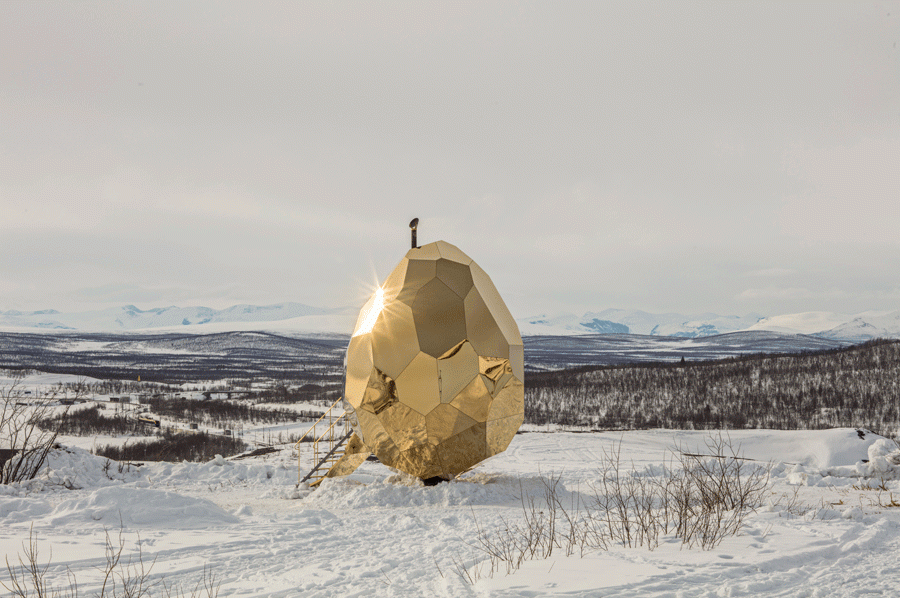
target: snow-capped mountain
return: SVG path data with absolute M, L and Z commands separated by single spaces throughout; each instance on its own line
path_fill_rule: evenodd
M 793 334 L 809 334 L 825 338 L 858 342 L 879 338 L 900 338 L 900 311 L 887 312 L 881 311 L 869 311 L 852 315 L 829 312 L 808 312 L 769 317 L 761 320 L 747 330 L 762 330 Z
M 753 313 L 743 316 L 723 316 L 711 313 L 688 315 L 674 313 L 654 314 L 638 310 L 607 309 L 601 312 L 589 312 L 580 317 L 570 314 L 555 316 L 541 315 L 517 320 L 523 335 L 614 334 L 618 333 L 689 338 L 697 338 L 741 331 L 766 331 L 787 334 L 813 335 L 829 339 L 860 342 L 876 338 L 900 338 L 900 312 L 867 312 L 851 315 L 828 312 L 807 312 L 766 317 Z
M 617 333 L 692 338 L 715 335 L 744 330 L 763 318 L 757 314 L 749 314 L 745 316 L 722 316 L 715 314 L 686 315 L 673 313 L 661 314 L 653 314 L 638 310 L 607 309 L 601 312 L 589 312 L 580 317 L 569 314 L 553 317 L 544 315 L 518 320 L 521 332 L 527 335 L 556 334 L 613 334 Z
M 766 317 L 749 327 L 748 330 L 761 330 L 792 334 L 815 334 L 832 329 L 849 321 L 855 317 L 845 314 L 816 311 Z
M 266 306 L 238 305 L 220 310 L 204 307 L 170 307 L 142 310 L 132 305 L 85 312 L 61 313 L 55 310 L 45 310 L 30 312 L 12 311 L 0 312 L 0 326 L 7 328 L 34 328 L 46 330 L 113 331 L 122 331 L 197 326 L 214 324 L 267 323 L 313 319 L 344 314 L 345 310 L 318 308 L 298 303 L 284 303 Z
M 851 315 L 828 312 L 807 312 L 764 317 L 755 313 L 739 316 L 724 316 L 712 313 L 689 315 L 675 313 L 655 314 L 639 310 L 608 309 L 598 312 L 588 312 L 581 316 L 570 314 L 533 316 L 516 320 L 524 336 L 599 334 L 625 334 L 688 338 L 698 338 L 743 331 L 767 331 L 785 334 L 813 335 L 829 339 L 856 342 L 877 338 L 900 338 L 900 311 L 888 312 L 869 311 Z M 132 305 L 85 312 L 63 313 L 50 309 L 30 312 L 16 311 L 0 311 L 0 329 L 39 329 L 45 331 L 115 332 L 145 330 L 197 332 L 202 333 L 249 330 L 260 330 L 350 334 L 358 312 L 356 307 L 333 309 L 313 307 L 298 303 L 282 303 L 267 306 L 239 305 L 219 310 L 206 307 L 167 307 L 142 310 Z
M 834 339 L 858 341 L 864 341 L 876 338 L 900 338 L 900 311 L 892 312 L 867 312 L 856 316 L 851 319 L 823 332 L 818 333 L 817 336 Z

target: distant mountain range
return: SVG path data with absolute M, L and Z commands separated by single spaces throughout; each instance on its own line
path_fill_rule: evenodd
M 8 329 L 15 328 L 39 329 L 45 331 L 78 331 L 105 332 L 179 328 L 186 331 L 191 327 L 207 333 L 221 329 L 236 330 L 251 328 L 304 328 L 304 322 L 312 332 L 347 332 L 346 328 L 353 325 L 356 315 L 356 309 L 332 309 L 318 308 L 298 303 L 285 303 L 265 306 L 239 305 L 220 310 L 204 307 L 170 307 L 142 310 L 132 305 L 85 312 L 63 313 L 51 309 L 31 312 L 12 311 L 0 312 L 0 328 Z
M 589 312 L 580 317 L 573 315 L 550 316 L 542 315 L 518 320 L 522 335 L 630 334 L 687 338 L 697 338 L 743 331 L 769 331 L 784 334 L 802 334 L 837 340 L 859 342 L 876 338 L 900 338 L 900 311 L 888 312 L 864 312 L 853 316 L 828 312 L 809 312 L 768 317 L 753 313 L 743 316 L 724 316 L 709 313 L 690 315 L 672 313 L 654 314 L 638 310 L 609 309 L 598 313 Z
M 589 312 L 580 317 L 572 315 L 565 315 L 552 317 L 540 316 L 519 320 L 520 328 L 524 334 L 558 334 L 613 333 L 692 338 L 717 335 L 747 329 L 764 318 L 758 314 L 751 314 L 742 317 L 734 316 L 723 316 L 709 313 L 693 316 L 673 313 L 661 314 L 653 314 L 638 310 L 607 309 L 601 312 Z
M 548 335 L 623 334 L 686 338 L 699 338 L 741 331 L 770 331 L 785 334 L 811 335 L 834 340 L 859 342 L 875 338 L 900 338 L 900 312 L 866 312 L 850 315 L 827 312 L 809 312 L 766 317 L 753 313 L 743 316 L 723 316 L 711 313 L 688 315 L 674 313 L 654 314 L 638 310 L 608 309 L 600 312 L 589 312 L 582 315 L 540 315 L 516 320 L 523 335 L 536 336 Z M 268 306 L 238 305 L 220 310 L 203 307 L 167 307 L 142 310 L 132 305 L 85 312 L 63 313 L 53 310 L 0 312 L 0 330 L 37 329 L 44 331 L 114 332 L 155 330 L 197 332 L 259 330 L 349 334 L 356 319 L 358 308 L 326 309 L 295 303 L 283 303 Z

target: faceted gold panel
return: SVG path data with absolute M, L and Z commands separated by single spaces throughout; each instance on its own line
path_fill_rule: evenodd
M 378 293 L 376 292 L 364 305 L 360 312 L 355 326 L 353 335 L 354 337 L 368 332 L 368 330 L 363 331 L 362 329 L 370 318 L 377 300 L 378 300 Z
M 475 376 L 469 384 L 457 394 L 449 404 L 478 421 L 487 421 L 490 406 L 492 401 L 489 400 L 490 394 L 485 385 L 481 376 Z
M 437 363 L 436 359 L 424 353 L 419 353 L 411 362 L 397 380 L 398 395 L 404 404 L 424 415 L 428 413 L 440 403 L 440 395 Z
M 504 336 L 510 344 L 522 344 L 522 340 L 516 323 L 490 278 L 476 263 L 472 262 L 470 266 L 474 283 L 486 304 L 489 308 Z
M 338 461 L 329 469 L 324 477 L 327 478 L 344 476 L 354 472 L 366 459 L 371 454 L 371 450 L 365 445 L 357 434 L 353 434 L 348 441 L 344 453 Z
M 373 369 L 362 399 L 359 409 L 368 411 L 376 415 L 378 415 L 399 401 L 394 380 L 376 367 Z
M 419 346 L 422 351 L 434 357 L 440 356 L 466 338 L 466 318 L 463 300 L 440 280 L 435 278 L 422 287 L 417 294 L 412 309 L 418 335 Z
M 357 410 L 356 413 L 358 417 L 359 427 L 363 433 L 360 437 L 367 447 L 384 463 L 389 464 L 396 458 L 400 451 L 385 429 L 380 419 L 375 415 L 363 410 Z
M 444 468 L 450 475 L 455 476 L 463 472 L 492 455 L 489 451 L 486 435 L 486 422 L 481 422 L 445 440 L 437 446 L 439 456 Z
M 465 265 L 445 259 L 440 259 L 436 261 L 436 277 L 439 279 L 458 295 L 460 298 L 464 299 L 474 285 L 469 265 Z
M 497 394 L 491 403 L 488 415 L 488 421 L 507 417 L 524 413 L 524 405 L 520 398 L 524 393 L 524 384 L 512 376 L 507 383 Z
M 419 346 L 416 327 L 414 322 L 412 308 L 398 301 L 394 301 L 383 308 L 376 321 L 371 333 L 374 361 L 384 373 L 396 379 L 417 354 L 419 350 Z
M 348 420 L 351 427 L 358 435 L 360 434 L 359 429 L 360 429 L 356 409 L 348 402 L 346 396 L 342 398 L 342 406 L 345 411 L 347 415 Z
M 402 403 L 396 403 L 381 413 L 377 414 L 394 443 L 402 451 L 414 446 L 427 442 L 426 421 L 424 416 Z
M 396 299 L 410 306 L 412 305 L 419 290 L 427 283 L 435 278 L 436 268 L 436 262 L 433 260 L 428 260 L 408 259 L 404 258 L 407 262 L 403 286 L 397 293 Z
M 387 278 L 381 287 L 384 291 L 383 300 L 388 304 L 393 302 L 404 287 L 408 267 L 410 260 L 404 257 Z
M 441 253 L 438 245 L 450 245 L 439 240 L 438 242 L 429 244 L 411 249 L 408 252 L 406 257 L 419 260 L 436 260 L 441 258 Z
M 443 355 L 438 360 L 439 381 L 441 402 L 450 403 L 459 392 L 468 385 L 479 372 L 478 368 L 479 358 L 468 341 L 463 341 Z
M 491 454 L 497 454 L 505 450 L 523 422 L 524 418 L 524 414 L 520 414 L 504 418 L 486 421 L 487 431 L 487 437 L 488 449 Z
M 404 451 L 400 452 L 393 466 L 406 472 L 423 479 L 442 476 L 442 468 L 437 451 L 437 446 L 429 444 L 421 444 L 412 447 Z
M 426 423 L 429 439 L 433 440 L 432 444 L 440 444 L 440 439 L 444 439 L 459 433 L 477 423 L 473 418 L 463 413 L 453 406 L 446 404 L 439 405 L 426 416 Z
M 464 304 L 466 315 L 467 337 L 479 355 L 498 356 L 506 357 L 509 353 L 509 342 L 500 329 L 484 300 L 477 289 L 473 288 L 465 299 Z
M 509 349 L 509 356 L 510 362 L 514 376 L 520 380 L 524 380 L 524 348 L 522 344 L 510 344 Z
M 524 412 L 524 355 L 521 337 L 513 319 L 489 278 L 470 258 L 454 246 L 440 241 L 410 250 L 363 309 L 348 348 L 345 399 L 359 439 L 385 464 L 423 478 L 437 477 L 451 478 L 505 449 L 521 423 Z
M 492 397 L 496 397 L 501 390 L 512 376 L 512 371 L 510 363 L 508 359 L 493 357 L 485 357 L 479 356 L 479 373 L 483 376 L 485 385 Z
M 463 252 L 453 245 L 448 243 L 439 241 L 435 245 L 441 257 L 447 260 L 453 261 L 467 266 L 472 263 L 472 259 Z
M 352 337 L 347 350 L 345 389 L 344 397 L 353 407 L 358 408 L 361 403 L 372 372 L 374 363 L 370 339 L 368 335 Z

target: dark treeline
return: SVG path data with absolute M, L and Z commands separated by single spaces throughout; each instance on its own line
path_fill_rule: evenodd
M 148 382 L 141 382 L 125 380 L 100 380 L 89 382 L 83 382 L 77 383 L 84 392 L 84 396 L 98 395 L 108 395 L 131 394 L 173 392 L 168 385 Z
M 301 379 L 305 382 L 319 383 L 338 380 L 347 341 L 345 337 L 323 338 L 296 338 L 261 332 L 231 332 L 202 335 L 173 333 L 169 334 L 61 333 L 46 334 L 0 332 L 0 367 L 11 369 L 35 369 L 48 373 L 66 373 L 100 379 L 136 380 L 139 375 L 143 381 L 167 383 L 197 382 L 248 377 L 275 380 Z
M 225 457 L 244 452 L 247 447 L 243 441 L 235 438 L 207 434 L 202 432 L 184 433 L 166 432 L 162 437 L 138 441 L 120 446 L 109 445 L 97 448 L 95 454 L 117 461 L 176 461 L 185 460 L 197 462 L 210 460 L 218 454 Z
M 224 428 L 231 427 L 237 422 L 244 422 L 274 424 L 293 422 L 312 417 L 319 417 L 317 413 L 300 413 L 287 409 L 264 409 L 243 401 L 211 400 L 202 401 L 183 398 L 171 398 L 155 397 L 149 399 L 145 406 L 155 415 L 172 418 L 190 422 L 201 423 L 211 426 Z
M 105 434 L 118 435 L 145 432 L 146 425 L 139 423 L 135 418 L 127 418 L 122 414 L 107 415 L 96 405 L 87 408 L 67 411 L 53 417 L 42 420 L 39 426 L 46 430 L 53 430 L 64 435 L 85 436 Z
M 293 387 L 286 384 L 278 384 L 273 387 L 259 392 L 256 396 L 260 402 L 293 404 L 302 402 L 318 404 L 324 406 L 329 406 L 341 396 L 340 386 L 333 385 L 329 386 L 308 383 L 297 387 Z
M 718 428 L 812 429 L 834 427 L 864 427 L 882 435 L 893 436 L 900 424 L 900 341 L 878 340 L 847 348 L 807 354 L 750 356 L 711 362 L 586 368 L 526 375 L 525 422 L 536 424 L 552 423 L 618 429 L 661 427 L 677 429 Z
M 146 406 L 155 417 L 162 416 L 177 420 L 203 424 L 212 427 L 231 429 L 243 423 L 274 424 L 317 419 L 321 414 L 314 411 L 293 411 L 285 409 L 264 409 L 242 402 L 154 398 Z M 44 420 L 39 424 L 41 428 L 56 431 L 65 435 L 83 436 L 103 434 L 153 434 L 155 429 L 139 421 L 134 413 L 114 412 L 108 414 L 100 406 L 95 405 L 86 408 L 70 410 Z

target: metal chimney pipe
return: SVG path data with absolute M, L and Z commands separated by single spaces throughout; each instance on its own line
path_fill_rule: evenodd
M 411 248 L 418 248 L 417 241 L 417 227 L 419 219 L 415 217 L 409 224 L 411 231 Z

